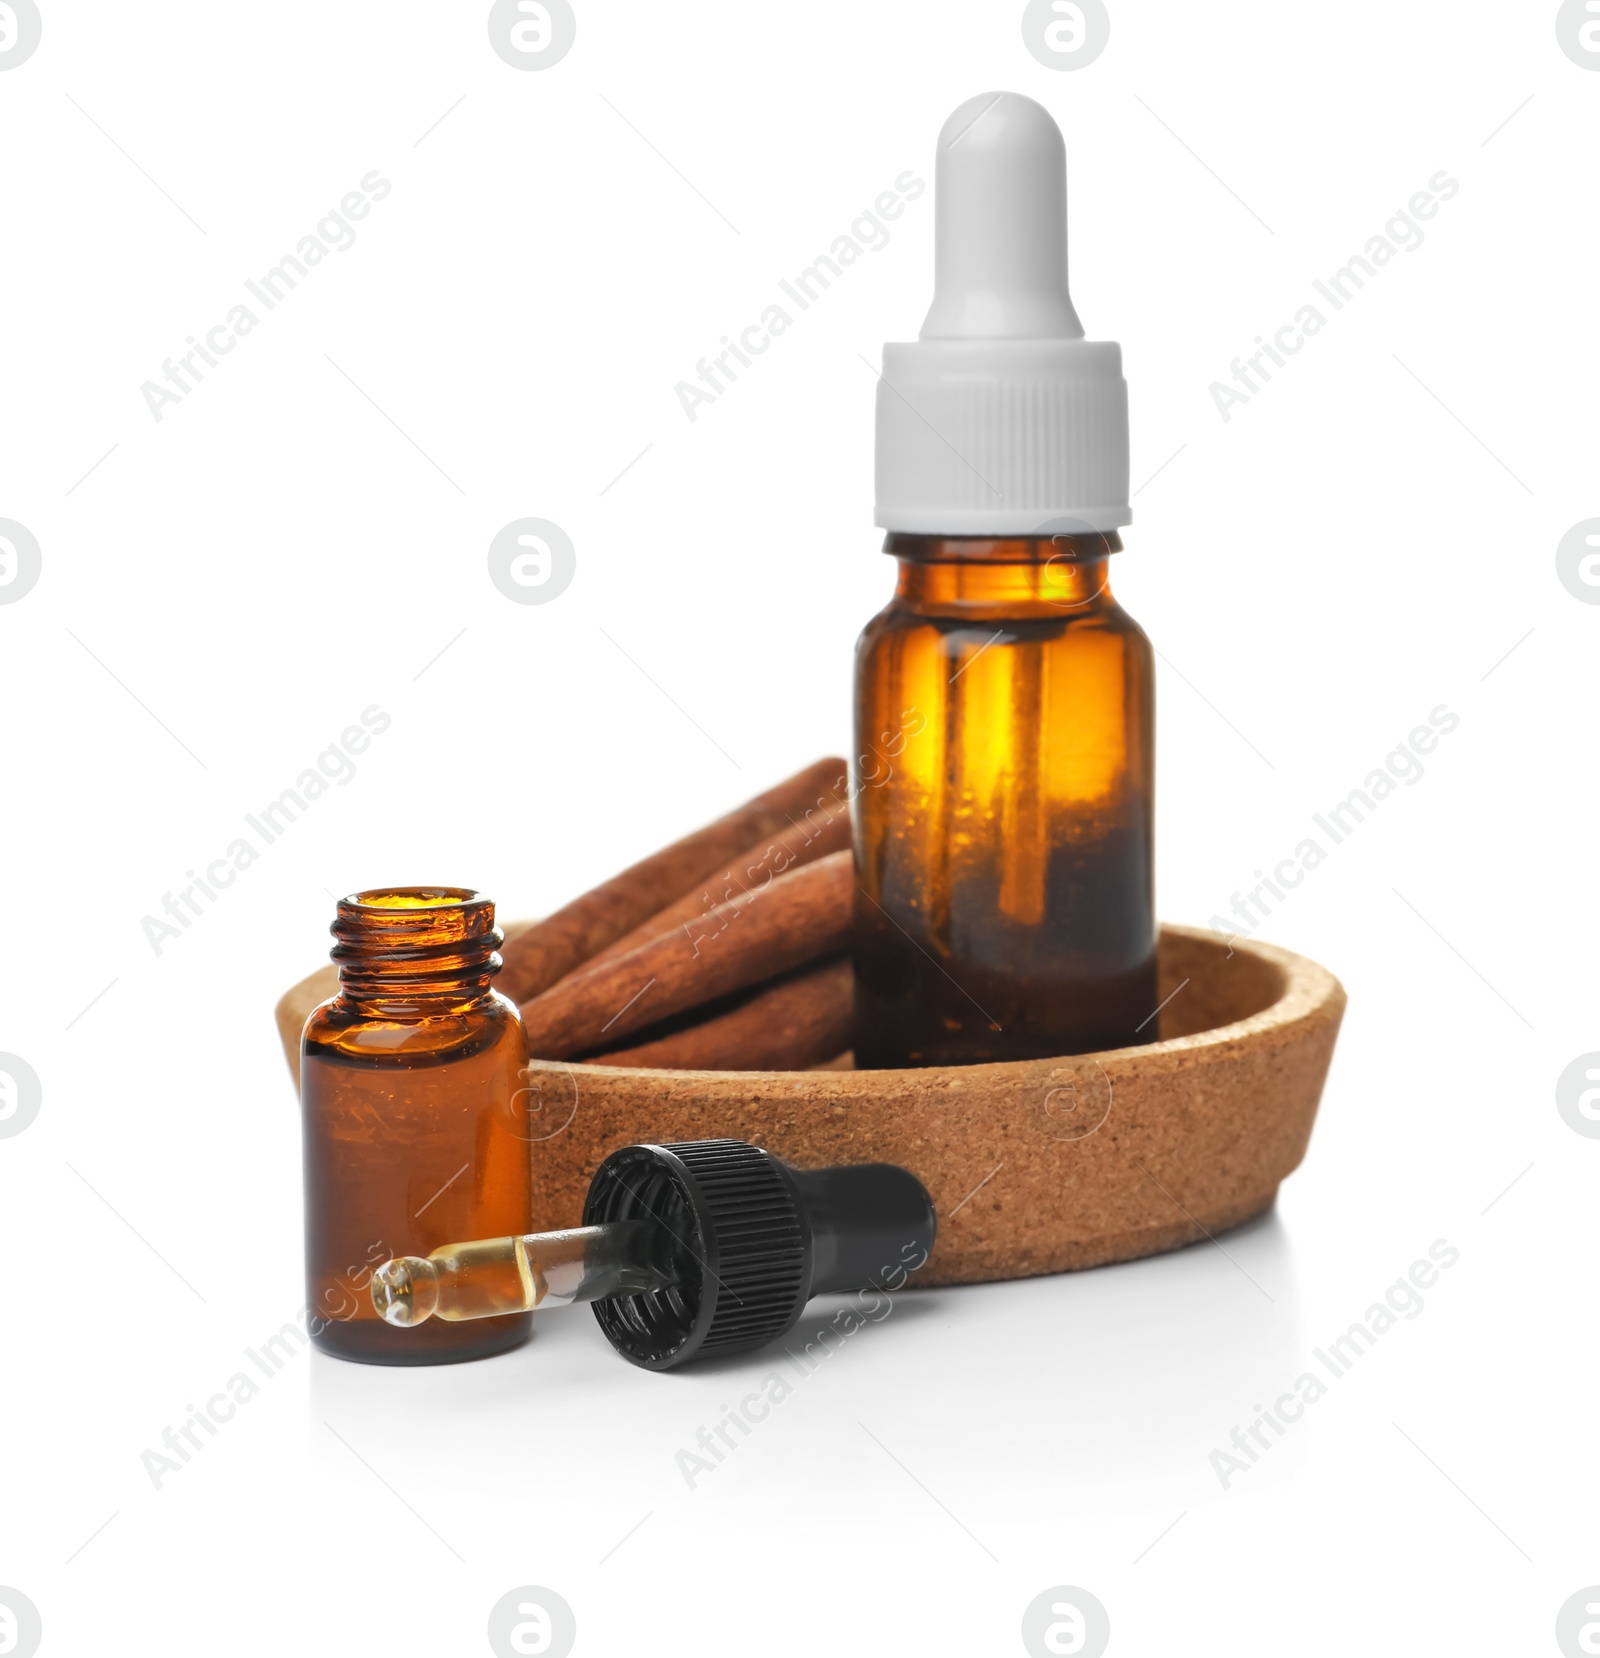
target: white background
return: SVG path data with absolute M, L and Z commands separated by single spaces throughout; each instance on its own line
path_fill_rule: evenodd
M 1553 1652 L 1556 1609 L 1600 1574 L 1595 1531 L 1593 1217 L 1600 1148 L 1557 1115 L 1556 1076 L 1599 1042 L 1593 959 L 1594 609 L 1557 582 L 1556 543 L 1597 506 L 1594 151 L 1600 80 L 1561 54 L 1548 1 L 1344 6 L 1113 1 L 1110 48 L 1078 72 L 1051 72 L 1024 50 L 1017 0 L 815 7 L 579 1 L 576 47 L 546 72 L 517 72 L 489 50 L 484 3 L 146 7 L 45 0 L 43 45 L 0 83 L 0 511 L 39 538 L 42 578 L 0 617 L 7 893 L 0 1041 L 43 1079 L 38 1120 L 0 1145 L 0 1219 L 9 1266 L 0 1577 L 40 1607 L 46 1653 L 485 1652 L 488 1608 L 515 1585 L 547 1584 L 573 1607 L 580 1653 L 1019 1653 L 1022 1609 L 1051 1585 L 1082 1584 L 1109 1609 L 1112 1653 Z M 673 390 L 908 168 L 931 185 L 934 135 L 956 103 L 997 87 L 1043 100 L 1068 143 L 1074 298 L 1091 337 L 1121 340 L 1130 384 L 1135 520 L 1113 578 L 1160 652 L 1159 900 L 1165 919 L 1204 924 L 1443 703 L 1461 726 L 1261 929 L 1340 974 L 1351 1004 L 1309 1155 L 1266 1223 L 1168 1258 L 1081 1275 L 913 1295 L 833 1358 L 692 1491 L 674 1455 L 776 1364 L 659 1378 L 619 1363 L 582 1312 L 551 1316 L 525 1350 L 478 1366 L 394 1373 L 301 1355 L 158 1490 L 140 1458 L 300 1306 L 299 1140 L 271 1006 L 323 957 L 334 894 L 385 881 L 478 884 L 511 916 L 537 914 L 848 738 L 850 646 L 893 578 L 871 523 L 872 370 L 882 340 L 913 338 L 931 293 L 932 189 L 722 398 L 689 423 Z M 1461 1251 L 1425 1303 L 1226 1491 L 1208 1458 L 1440 1237 Z M 159 956 L 140 924 L 374 702 L 394 721 L 358 766 Z M 1222 420 L 1208 390 L 1443 168 L 1460 192 L 1261 394 Z M 374 168 L 393 188 L 335 253 L 157 423 L 139 391 Z M 525 514 L 561 524 L 578 550 L 576 579 L 548 606 L 513 605 L 486 577 L 492 534 Z

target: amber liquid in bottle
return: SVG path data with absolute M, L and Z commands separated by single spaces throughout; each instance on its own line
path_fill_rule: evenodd
M 856 1064 L 865 1068 L 1012 1060 L 1111 1049 L 1156 1039 L 1157 992 L 1152 870 L 1153 668 L 1149 640 L 1110 594 L 1108 556 L 1122 547 L 1115 533 L 1029 538 L 948 538 L 890 533 L 884 548 L 900 560 L 896 596 L 860 636 L 856 680 Z
M 302 1090 L 308 1319 L 314 1346 L 339 1357 L 377 1364 L 438 1364 L 487 1356 L 517 1346 L 531 1334 L 531 1316 L 523 1313 L 464 1325 L 438 1321 L 415 1331 L 396 1329 L 379 1317 L 370 1294 L 371 1273 L 393 1255 L 428 1255 L 451 1240 L 523 1233 L 530 1224 L 532 1200 L 526 1104 L 521 1075 L 526 1058 L 523 1028 L 515 1005 L 490 987 L 500 963 L 492 903 L 480 894 L 449 888 L 399 888 L 364 892 L 341 901 L 333 928 L 340 993 L 311 1013 L 302 1038 Z

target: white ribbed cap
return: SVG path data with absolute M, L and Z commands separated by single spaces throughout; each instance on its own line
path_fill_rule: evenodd
M 937 142 L 935 203 L 936 279 L 934 299 L 916 343 L 885 345 L 876 416 L 876 524 L 889 530 L 941 535 L 1020 535 L 1076 528 L 1104 531 L 1129 523 L 1127 398 L 1117 343 L 1086 341 L 1068 291 L 1065 156 L 1060 130 L 1043 106 L 1017 93 L 989 93 L 964 102 L 947 120 Z

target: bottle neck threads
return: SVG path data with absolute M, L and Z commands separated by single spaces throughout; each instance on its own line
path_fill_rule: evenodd
M 341 998 L 367 1011 L 398 1018 L 431 1016 L 478 1001 L 489 993 L 492 979 L 502 966 L 498 950 L 504 936 L 495 924 L 493 901 L 473 890 L 446 887 L 396 887 L 365 890 L 340 900 L 331 930 L 336 942 L 330 954 L 340 973 Z

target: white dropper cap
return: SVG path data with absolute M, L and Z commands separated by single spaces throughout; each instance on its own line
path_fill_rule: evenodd
M 1068 290 L 1065 153 L 1060 131 L 1044 107 L 1017 93 L 975 96 L 952 113 L 939 134 L 935 177 L 935 295 L 917 343 L 885 345 L 877 402 L 876 523 L 887 529 L 919 534 L 997 536 L 1106 531 L 1129 523 L 1127 392 L 1117 343 L 1086 341 Z

